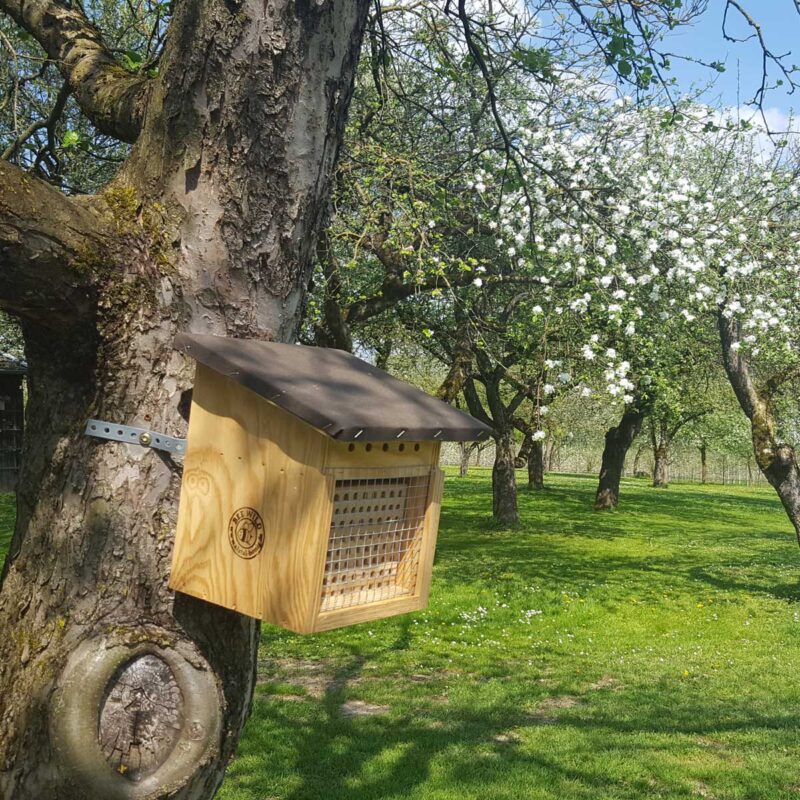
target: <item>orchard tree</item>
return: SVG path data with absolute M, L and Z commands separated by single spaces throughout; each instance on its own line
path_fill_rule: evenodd
M 0 794 L 14 800 L 83 800 L 87 798 L 210 798 L 216 792 L 247 715 L 254 683 L 258 627 L 253 620 L 169 591 L 166 587 L 181 467 L 151 451 L 88 439 L 81 433 L 89 416 L 184 435 L 193 365 L 171 349 L 175 333 L 187 331 L 291 341 L 297 334 L 350 97 L 369 5 L 368 0 L 268 0 L 264 3 L 200 0 L 72 3 L 0 0 L 0 77 L 10 89 L 0 102 L 3 125 L 0 172 L 0 305 L 20 320 L 29 368 L 29 399 L 16 528 L 0 591 Z M 495 194 L 496 206 L 516 218 L 520 201 L 533 222 L 537 204 L 548 207 L 546 181 L 535 196 L 524 185 L 533 133 L 509 132 L 515 100 L 505 107 L 495 91 L 508 59 L 489 44 L 496 19 L 474 20 L 464 0 L 443 5 L 443 16 L 462 30 L 459 57 L 439 64 L 443 75 L 476 74 L 473 109 L 494 121 L 498 143 L 486 168 L 517 176 L 512 208 Z M 583 3 L 541 2 L 542 11 L 565 11 L 611 59 L 619 74 L 646 91 L 653 79 L 655 38 L 681 21 L 683 3 L 662 2 L 601 4 L 586 17 Z M 583 114 L 583 105 L 568 100 L 585 89 L 543 49 L 518 36 L 516 47 L 501 49 L 534 78 L 559 74 L 559 93 L 568 106 L 557 119 Z M 747 319 L 723 317 L 730 372 L 742 375 L 737 326 Z M 370 43 L 385 74 L 391 70 L 389 32 L 377 22 Z M 590 191 L 587 174 L 553 183 L 558 192 Z M 552 156 L 539 148 L 534 172 L 542 182 Z M 412 45 L 425 51 L 440 32 L 435 26 Z M 577 48 L 567 39 L 557 54 L 564 67 Z M 529 106 L 531 124 L 539 117 L 541 103 Z M 526 224 L 526 247 L 537 247 Z M 410 14 L 428 5 L 411 3 Z
M 742 412 L 729 384 L 726 376 L 721 380 L 715 375 L 706 391 L 706 395 L 713 409 L 711 413 L 703 415 L 691 421 L 682 431 L 680 437 L 681 442 L 697 449 L 700 462 L 700 473 L 701 483 L 707 483 L 709 479 L 708 459 L 710 454 L 714 453 L 733 456 L 738 459 L 751 462 L 753 458 L 753 451 L 750 439 L 749 422 Z M 792 417 L 791 410 L 787 415 L 782 408 L 782 417 Z M 796 437 L 789 440 L 797 442 Z
M 792 446 L 780 439 L 776 399 L 800 378 L 798 339 L 798 195 L 800 188 L 794 153 L 783 144 L 766 156 L 756 131 L 686 102 L 680 106 L 680 125 L 671 111 L 585 101 L 583 112 L 562 123 L 520 128 L 518 150 L 529 154 L 525 179 L 516 187 L 507 185 L 499 156 L 488 152 L 473 184 L 480 193 L 498 198 L 497 247 L 514 258 L 516 269 L 537 275 L 550 310 L 568 312 L 590 322 L 586 330 L 602 330 L 582 342 L 586 361 L 603 362 L 603 389 L 631 406 L 630 425 L 621 443 L 630 446 L 641 406 L 637 398 L 656 390 L 664 358 L 703 344 L 713 323 L 718 329 L 726 372 L 743 410 L 752 423 L 755 459 L 784 504 L 800 534 L 800 475 Z M 656 365 L 647 363 L 655 346 Z M 610 336 L 622 343 L 607 348 Z
M 49 148 L 59 150 L 57 107 L 31 139 L 21 130 L 10 146 L 17 165 L 0 160 L 0 294 L 3 306 L 20 320 L 25 339 L 29 395 L 17 524 L 0 592 L 0 796 L 17 799 L 211 797 L 220 783 L 246 718 L 254 683 L 259 628 L 254 620 L 167 590 L 167 579 L 180 480 L 180 466 L 155 452 L 87 438 L 82 431 L 90 416 L 183 436 L 193 365 L 171 348 L 175 333 L 187 331 L 291 341 L 296 333 L 316 237 L 322 223 L 351 91 L 367 9 L 367 0 L 249 3 L 183 2 L 154 12 L 155 48 L 141 67 L 122 61 L 100 31 L 104 8 L 38 0 L 0 3 L 6 30 L 11 20 L 25 35 L 17 56 L 19 72 L 41 70 L 96 134 L 132 145 L 112 179 L 93 196 L 67 196 L 49 182 L 71 186 Z M 21 76 L 15 101 L 33 104 L 37 94 Z M 67 125 L 66 144 L 84 131 Z

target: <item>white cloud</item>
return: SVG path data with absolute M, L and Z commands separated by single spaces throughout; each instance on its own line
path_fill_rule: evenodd
M 769 107 L 762 110 L 749 106 L 731 106 L 714 113 L 712 117 L 717 124 L 723 125 L 734 123 L 748 122 L 756 132 L 755 138 L 756 148 L 764 160 L 769 158 L 773 155 L 776 143 L 787 135 L 794 141 L 800 132 L 800 120 L 789 112 L 777 107 Z

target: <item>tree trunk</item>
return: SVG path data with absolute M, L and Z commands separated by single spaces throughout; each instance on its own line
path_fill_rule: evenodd
M 761 390 L 757 389 L 746 357 L 734 344 L 739 341 L 738 325 L 719 311 L 718 322 L 725 370 L 741 408 L 750 421 L 755 460 L 764 476 L 777 493 L 794 528 L 800 544 L 800 467 L 794 447 L 778 440 L 776 434 L 776 423 L 772 406 L 773 397 L 780 385 L 776 377 L 767 382 Z
M 652 484 L 654 488 L 667 488 L 669 483 L 669 445 L 662 440 L 654 450 L 654 459 L 653 482 Z
M 515 470 L 515 458 L 513 436 L 513 431 L 503 431 L 495 437 L 496 451 L 492 474 L 493 506 L 493 514 L 495 522 L 506 527 L 515 526 L 519 521 L 519 517 L 517 505 L 517 490 Z
M 701 483 L 705 485 L 708 481 L 707 450 L 707 445 L 704 443 L 699 446 L 701 465 Z
M 640 470 L 641 455 L 645 452 L 646 448 L 643 444 L 637 448 L 632 467 L 633 477 L 638 477 Z
M 515 458 L 515 467 L 520 470 L 528 464 L 534 444 L 532 433 L 529 432 L 524 435 L 523 441 Z
M 595 510 L 608 510 L 618 507 L 620 482 L 623 472 L 626 455 L 633 441 L 640 431 L 644 415 L 638 408 L 631 407 L 625 411 L 618 425 L 609 429 L 606 434 L 598 487 L 594 506 Z
M 544 459 L 545 457 L 546 471 L 549 472 L 554 472 L 555 468 L 557 451 L 555 438 L 552 435 L 547 441 Z
M 459 473 L 460 477 L 465 477 L 468 475 L 470 455 L 472 451 L 469 443 L 465 442 L 459 442 L 459 453 L 460 457 L 459 466 Z
M 133 154 L 112 186 L 93 200 L 69 200 L 51 190 L 48 210 L 68 202 L 75 207 L 68 235 L 74 237 L 90 209 L 94 223 L 83 226 L 84 245 L 61 244 L 75 273 L 63 283 L 80 289 L 72 323 L 31 316 L 31 302 L 20 295 L 2 297 L 4 306 L 21 314 L 29 369 L 29 396 L 16 528 L 0 594 L 0 797 L 16 800 L 156 799 L 206 800 L 216 794 L 250 708 L 258 643 L 258 624 L 252 619 L 171 591 L 167 584 L 181 475 L 181 464 L 159 451 L 83 436 L 89 416 L 183 436 L 194 364 L 171 349 L 175 334 L 187 331 L 291 341 L 295 334 L 351 91 L 367 2 L 246 1 L 236 6 L 189 0 L 178 5 Z M 4 270 L 27 256 L 17 243 L 29 241 L 34 257 L 43 240 L 18 236 L 19 209 L 4 180 L 0 185 L 0 259 Z M 5 247 L 6 213 L 14 214 L 13 249 Z
M 540 490 L 544 489 L 544 446 L 542 440 L 538 440 L 532 443 L 531 451 L 528 458 L 528 489 Z

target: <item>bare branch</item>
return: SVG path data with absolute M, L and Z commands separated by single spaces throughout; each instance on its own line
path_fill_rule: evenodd
M 66 82 L 60 90 L 53 108 L 49 116 L 45 119 L 34 121 L 12 142 L 0 156 L 1 160 L 11 160 L 28 139 L 40 130 L 47 128 L 50 140 L 50 149 L 54 151 L 52 131 L 62 114 L 71 90 Z
M 790 53 L 777 54 L 772 51 L 765 38 L 762 27 L 744 7 L 736 0 L 727 0 L 723 16 L 722 31 L 725 39 L 734 43 L 740 43 L 755 38 L 761 50 L 762 61 L 760 86 L 756 91 L 752 100 L 751 104 L 759 108 L 763 120 L 768 131 L 770 130 L 764 111 L 764 103 L 767 92 L 771 88 L 768 84 L 769 78 L 769 65 L 776 67 L 787 83 L 788 88 L 787 93 L 793 94 L 797 85 L 794 75 L 796 71 L 794 67 L 786 67 L 785 60 Z M 730 9 L 736 11 L 752 32 L 749 36 L 742 38 L 730 34 L 727 26 Z

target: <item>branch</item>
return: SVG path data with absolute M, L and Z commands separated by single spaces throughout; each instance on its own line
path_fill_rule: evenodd
M 40 130 L 48 129 L 48 139 L 52 140 L 52 133 L 63 112 L 71 90 L 66 82 L 60 90 L 53 108 L 47 118 L 33 122 L 12 142 L 0 156 L 0 160 L 10 160 L 15 156 L 28 139 Z M 54 150 L 50 141 L 51 150 Z
M 695 420 L 712 413 L 713 408 L 706 408 L 692 413 L 680 418 L 672 428 L 667 433 L 669 442 L 672 442 L 682 428 L 686 425 Z
M 101 33 L 87 18 L 78 3 L 63 5 L 51 0 L 0 0 L 0 11 L 7 13 L 14 21 L 35 38 L 58 68 L 84 113 L 101 132 L 126 142 L 134 142 L 138 136 L 149 91 L 150 79 L 140 74 L 131 74 L 121 67 L 103 41 Z
M 487 413 L 475 387 L 473 379 L 470 377 L 465 382 L 463 391 L 470 414 L 477 419 L 490 427 L 496 431 L 496 426 L 494 422 Z
M 102 260 L 106 250 L 105 226 L 97 214 L 85 206 L 71 200 L 44 182 L 30 176 L 11 164 L 0 160 L 0 306 L 15 315 L 58 330 L 90 315 L 94 308 L 91 271 L 87 261 L 89 252 Z
M 404 282 L 398 279 L 387 278 L 375 295 L 352 303 L 343 310 L 347 323 L 363 322 L 391 308 L 402 300 L 439 289 L 451 289 L 469 286 L 474 282 L 476 276 L 474 272 L 459 271 L 451 274 L 434 275 L 421 282 Z M 484 287 L 493 287 L 499 285 L 522 284 L 540 284 L 538 276 L 516 275 L 491 275 L 482 277 Z M 518 299 L 522 299 L 526 295 L 520 295 Z
M 750 104 L 757 106 L 760 111 L 768 133 L 770 129 L 765 114 L 764 103 L 768 89 L 773 88 L 768 85 L 769 77 L 769 64 L 772 63 L 782 75 L 788 86 L 787 94 L 793 94 L 797 86 L 795 76 L 796 66 L 786 67 L 785 60 L 791 53 L 776 54 L 768 46 L 761 26 L 742 6 L 737 0 L 726 0 L 723 18 L 722 29 L 723 35 L 726 40 L 733 43 L 745 42 L 753 38 L 757 39 L 762 54 L 761 75 L 761 82 Z M 740 38 L 728 33 L 727 26 L 728 14 L 731 9 L 735 10 L 753 32 L 750 36 Z
M 472 338 L 468 318 L 456 306 L 456 318 L 458 323 L 455 340 L 453 346 L 453 354 L 451 364 L 448 373 L 437 392 L 439 398 L 451 404 L 462 390 L 469 376 L 473 357 L 472 346 Z
M 786 383 L 800 378 L 800 366 L 794 365 L 783 370 L 770 377 L 766 382 L 763 394 L 770 398 L 777 393 L 780 388 Z
M 740 405 L 748 418 L 752 420 L 760 406 L 760 399 L 749 369 L 749 364 L 739 348 L 739 327 L 733 318 L 729 319 L 725 317 L 721 306 L 718 313 L 718 326 L 722 350 L 724 368 Z
M 318 241 L 317 248 L 317 257 L 325 277 L 323 308 L 323 320 L 315 326 L 315 338 L 318 346 L 335 348 L 349 352 L 353 352 L 353 343 L 350 328 L 342 308 L 342 284 L 338 261 L 330 248 L 330 243 L 328 231 L 323 231 Z

